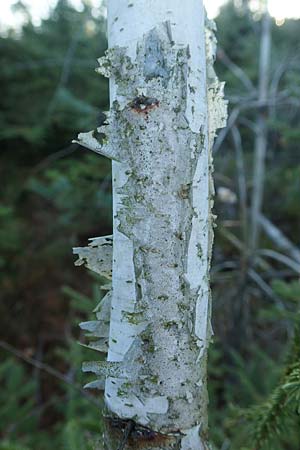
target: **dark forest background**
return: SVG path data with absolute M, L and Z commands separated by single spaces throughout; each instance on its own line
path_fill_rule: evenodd
M 81 12 L 77 11 L 64 0 L 59 0 L 48 18 L 36 27 L 21 1 L 14 8 L 25 16 L 22 30 L 8 30 L 0 36 L 0 140 L 1 144 L 0 165 L 1 186 L 0 205 L 0 450 L 95 449 L 101 433 L 101 396 L 96 392 L 85 392 L 81 386 L 88 381 L 81 371 L 81 361 L 91 359 L 90 351 L 78 345 L 81 338 L 78 323 L 92 318 L 92 310 L 98 302 L 100 280 L 81 268 L 75 268 L 72 247 L 86 245 L 88 237 L 111 234 L 111 191 L 110 162 L 71 143 L 78 132 L 93 129 L 102 119 L 102 112 L 108 109 L 108 81 L 96 74 L 97 60 L 107 48 L 103 11 L 94 12 L 87 2 Z M 298 450 L 300 446 L 300 342 L 299 322 L 300 214 L 300 110 L 300 20 L 287 20 L 279 27 L 272 21 L 272 45 L 268 104 L 256 104 L 262 17 L 248 9 L 247 2 L 236 5 L 229 1 L 222 9 L 217 19 L 219 48 L 216 69 L 220 79 L 226 81 L 226 96 L 229 100 L 229 127 L 218 138 L 215 149 L 215 171 L 217 223 L 212 274 L 214 343 L 211 347 L 209 360 L 210 430 L 215 450 L 277 449 Z M 248 214 L 255 175 L 253 171 L 254 146 L 257 115 L 264 113 L 268 129 L 264 203 L 259 244 L 255 257 L 249 257 Z

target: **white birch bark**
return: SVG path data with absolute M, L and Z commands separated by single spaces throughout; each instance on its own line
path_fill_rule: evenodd
M 190 0 L 184 4 L 181 0 L 108 0 L 108 27 L 109 49 L 105 58 L 100 60 L 100 72 L 110 77 L 111 110 L 108 124 L 93 132 L 80 134 L 77 142 L 112 159 L 113 183 L 113 257 L 112 290 L 104 299 L 106 307 L 111 300 L 110 314 L 98 313 L 99 328 L 93 321 L 80 325 L 86 330 L 96 329 L 100 347 L 105 339 L 107 316 L 110 321 L 107 362 L 87 363 L 83 368 L 105 379 L 106 424 L 105 447 L 110 450 L 118 449 L 127 432 L 126 449 L 166 449 L 199 450 L 207 448 L 207 408 L 206 369 L 207 349 L 211 336 L 209 270 L 213 235 L 212 230 L 213 217 L 211 213 L 213 190 L 211 178 L 212 168 L 211 149 L 216 129 L 225 125 L 226 107 L 223 98 L 223 85 L 219 83 L 213 70 L 215 43 L 212 23 L 208 23 L 206 38 L 204 8 L 201 0 Z M 107 247 L 103 258 L 85 249 L 74 249 L 80 258 L 79 263 L 85 262 L 92 271 L 95 261 L 104 266 L 107 259 Z M 99 253 L 104 244 L 99 240 Z M 103 273 L 110 277 L 106 267 Z

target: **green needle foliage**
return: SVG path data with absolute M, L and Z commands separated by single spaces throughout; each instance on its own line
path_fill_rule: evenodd
M 300 313 L 295 315 L 294 334 L 280 381 L 265 401 L 246 410 L 241 410 L 238 416 L 246 421 L 251 443 L 256 450 L 267 450 L 289 448 L 299 448 L 300 442 L 300 435 L 299 431 L 300 421 Z M 278 293 L 295 302 L 299 302 L 300 296 L 300 285 L 298 281 L 289 284 L 277 281 L 274 285 Z

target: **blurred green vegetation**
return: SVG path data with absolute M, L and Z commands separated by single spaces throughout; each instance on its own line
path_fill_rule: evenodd
M 0 446 L 0 450 L 94 449 L 101 436 L 101 397 L 96 393 L 84 393 L 80 386 L 88 381 L 80 369 L 82 361 L 91 359 L 90 351 L 78 345 L 81 336 L 77 323 L 88 318 L 99 299 L 99 281 L 73 265 L 72 247 L 86 244 L 88 237 L 111 234 L 111 195 L 110 162 L 70 143 L 77 133 L 94 128 L 101 119 L 101 112 L 108 108 L 108 82 L 94 72 L 98 59 L 106 49 L 105 20 L 100 10 L 97 15 L 87 1 L 82 11 L 77 11 L 64 0 L 59 0 L 49 17 L 38 26 L 33 25 L 24 5 L 20 2 L 16 5 L 27 17 L 22 30 L 10 30 L 0 37 L 1 85 L 0 131 L 1 153 L 0 173 L 2 184 L 0 196 L 0 265 L 1 299 L 0 308 L 1 340 L 10 344 L 13 348 L 0 347 Z M 213 319 L 215 338 L 210 353 L 209 385 L 210 391 L 210 430 L 215 449 L 226 450 L 274 449 L 295 450 L 300 449 L 299 312 L 300 292 L 298 274 L 281 260 L 264 260 L 261 266 L 245 272 L 244 252 L 248 242 L 243 234 L 243 221 L 237 193 L 237 201 L 230 202 L 217 194 L 215 210 L 218 216 L 212 273 L 214 303 Z M 264 213 L 299 248 L 300 208 L 299 106 L 295 101 L 300 91 L 300 21 L 288 20 L 282 27 L 272 26 L 272 95 L 281 99 L 268 115 L 268 147 L 264 205 Z M 240 66 L 253 85 L 257 85 L 260 21 L 247 9 L 228 2 L 217 19 L 219 47 L 235 65 Z M 217 192 L 238 193 L 238 174 L 236 156 L 232 139 L 229 132 L 215 156 L 215 177 Z M 252 190 L 253 136 L 257 108 L 245 108 L 236 123 L 242 138 L 246 188 L 248 195 Z M 239 79 L 219 57 L 216 66 L 220 79 L 226 80 L 226 94 L 230 100 L 230 112 L 251 96 Z M 278 252 L 277 245 L 263 232 L 259 249 Z

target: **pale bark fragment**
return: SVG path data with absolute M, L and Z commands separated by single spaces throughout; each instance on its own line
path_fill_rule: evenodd
M 108 324 L 99 320 L 95 320 L 93 321 L 81 322 L 79 325 L 82 330 L 90 332 L 87 336 L 104 337 L 108 337 L 109 333 L 109 322 Z
M 108 338 L 101 338 L 101 339 L 94 341 L 92 341 L 88 344 L 79 343 L 79 345 L 80 345 L 86 348 L 97 351 L 101 353 L 107 354 L 108 350 Z
M 203 441 L 200 437 L 200 426 L 198 425 L 193 428 L 190 429 L 183 438 L 181 442 L 181 450 L 206 450 L 207 447 L 203 445 Z
M 93 311 L 96 315 L 97 319 L 105 321 L 110 322 L 111 306 L 111 302 L 112 294 L 110 290 L 109 292 L 107 292 Z
M 102 391 L 104 391 L 105 385 L 105 381 L 103 380 L 96 380 L 91 382 L 90 382 L 84 385 L 84 388 L 87 389 L 96 389 Z
M 103 379 L 108 376 L 117 376 L 120 372 L 120 364 L 116 363 L 101 361 L 102 362 L 96 361 L 98 362 L 92 361 L 87 361 L 89 362 L 84 362 L 82 366 L 82 371 L 84 372 L 88 372 L 96 374 L 98 376 L 102 377 Z
M 79 266 L 84 264 L 87 268 L 103 276 L 106 278 L 111 279 L 112 275 L 112 236 L 105 236 L 103 237 L 91 238 L 88 247 L 79 247 L 73 248 L 73 253 L 79 256 L 78 261 L 75 261 L 75 265 Z

